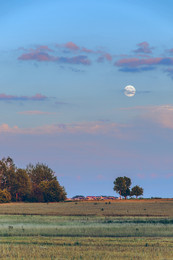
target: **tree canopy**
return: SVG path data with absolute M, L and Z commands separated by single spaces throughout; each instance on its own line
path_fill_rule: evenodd
M 132 183 L 130 178 L 129 178 L 125 176 L 123 177 L 117 177 L 114 182 L 114 188 L 113 188 L 120 196 L 121 198 L 121 196 L 125 197 L 126 200 L 127 196 L 133 196 L 135 195 L 137 197 L 141 195 L 143 195 L 143 188 L 142 188 L 138 186 L 137 185 L 132 188 L 132 190 L 130 190 L 130 187 Z
M 58 181 L 53 170 L 46 165 L 42 163 L 37 163 L 36 165 L 30 164 L 25 169 L 17 168 L 14 163 L 12 158 L 9 157 L 0 159 L 0 202 L 7 202 L 11 200 L 14 201 L 30 201 L 41 202 L 58 201 L 62 201 L 66 199 L 66 193 L 64 187 L 61 186 Z
M 126 198 L 126 197 L 130 195 L 130 191 L 131 179 L 125 176 L 123 177 L 117 177 L 114 182 L 114 189 L 118 194 L 119 192 L 120 197 L 122 196 Z
M 139 196 L 143 195 L 143 188 L 137 185 L 133 187 L 131 191 L 131 196 L 136 196 L 136 198 Z

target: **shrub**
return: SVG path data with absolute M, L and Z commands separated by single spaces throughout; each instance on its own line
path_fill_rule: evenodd
M 11 201 L 11 195 L 5 188 L 4 190 L 0 190 L 0 203 L 6 203 Z

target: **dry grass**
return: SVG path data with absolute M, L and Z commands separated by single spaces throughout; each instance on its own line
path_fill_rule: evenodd
M 37 215 L 60 216 L 126 216 L 157 217 L 173 217 L 173 199 L 156 199 L 154 200 L 124 200 L 118 201 L 120 200 L 112 201 L 99 201 L 97 202 L 93 201 L 89 202 L 72 202 L 50 203 L 20 203 L 0 204 L 0 215 L 6 214 L 11 215 Z
M 139 200 L 90 202 L 41 203 L 20 203 L 0 204 L 0 258 L 5 259 L 74 259 L 91 259 L 95 260 L 100 259 L 106 260 L 115 259 L 151 259 L 155 260 L 168 259 L 172 259 L 173 245 L 173 200 L 160 200 Z
M 69 259 L 73 260 L 81 259 L 85 260 L 88 259 L 96 260 L 127 259 L 142 259 L 155 260 L 172 259 L 173 243 L 173 239 L 171 238 L 166 239 L 140 238 L 82 238 L 76 237 L 72 238 L 68 237 L 56 238 L 34 237 L 33 238 L 23 237 L 24 238 L 16 237 L 11 238 L 5 238 L 1 239 L 0 244 L 0 255 L 2 259 L 62 259 Z

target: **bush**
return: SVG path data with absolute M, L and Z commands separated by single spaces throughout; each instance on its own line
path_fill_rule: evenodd
M 11 201 L 11 195 L 5 188 L 4 190 L 0 190 L 0 203 L 7 203 Z

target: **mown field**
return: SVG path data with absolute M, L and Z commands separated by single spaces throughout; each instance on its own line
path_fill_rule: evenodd
M 64 216 L 130 216 L 165 217 L 173 217 L 173 199 L 157 199 L 153 200 L 132 200 L 100 201 L 94 201 L 86 202 L 88 201 L 53 203 L 18 203 L 0 204 L 0 214 L 10 214 L 14 215 L 15 214 L 19 215 L 21 214 L 32 215 L 30 214 L 37 215 Z
M 0 207 L 0 258 L 3 259 L 91 259 L 173 259 L 173 200 L 150 200 L 132 201 L 101 202 L 73 202 L 41 204 L 25 203 L 1 204 Z
M 104 260 L 132 259 L 138 259 L 159 260 L 168 259 L 172 260 L 173 239 L 169 238 L 166 239 L 158 238 L 101 238 L 63 237 L 50 238 L 44 237 L 12 237 L 6 238 L 6 237 L 1 239 L 0 246 L 0 251 L 1 259 L 56 259 L 60 260 L 67 259 Z

